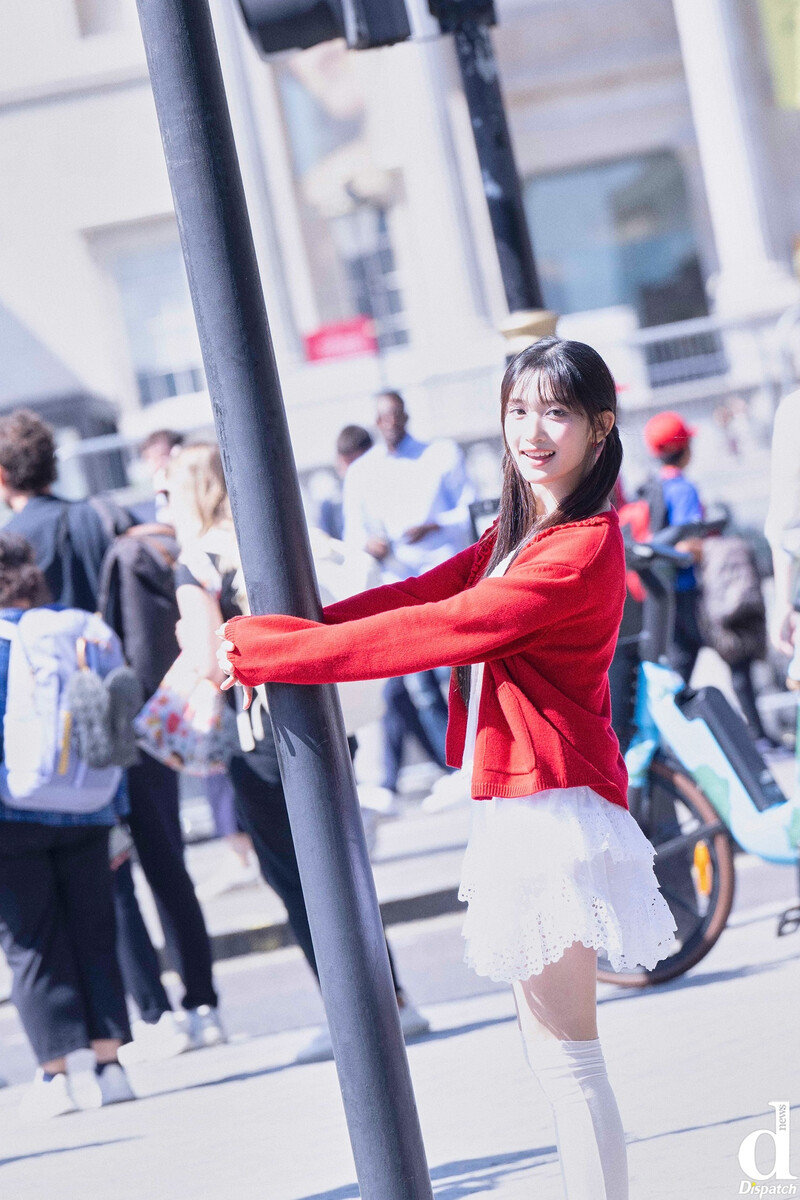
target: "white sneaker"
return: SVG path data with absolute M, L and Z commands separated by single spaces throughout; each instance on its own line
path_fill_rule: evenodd
M 195 1009 L 191 1009 L 186 1011 L 190 1049 L 196 1049 L 213 1046 L 226 1042 L 227 1038 L 218 1013 L 217 1009 L 208 1005 L 202 1005 Z
M 137 1099 L 126 1076 L 124 1068 L 117 1062 L 113 1062 L 106 1065 L 100 1074 L 95 1073 L 91 1083 L 82 1096 L 84 1106 L 88 1109 L 97 1109 L 113 1104 L 131 1101 Z
M 433 814 L 459 805 L 468 803 L 471 799 L 471 793 L 470 780 L 460 771 L 441 776 L 434 784 L 429 795 L 421 803 L 421 810 L 427 814 Z
M 233 851 L 226 848 L 224 856 L 218 868 L 211 876 L 195 888 L 199 900 L 209 900 L 234 890 L 251 886 L 260 879 L 260 870 L 258 861 L 254 852 L 249 852 L 245 861 Z
M 358 784 L 357 788 L 359 801 L 362 810 L 369 809 L 374 811 L 382 817 L 394 817 L 400 815 L 401 809 L 397 797 L 397 793 L 385 787 L 365 784 Z
M 72 1112 L 77 1111 L 78 1107 L 72 1094 L 68 1077 L 64 1073 L 55 1074 L 52 1078 L 45 1080 L 43 1071 L 40 1067 L 36 1072 L 33 1083 L 24 1096 L 19 1111 L 20 1117 L 25 1123 L 46 1120 Z
M 397 791 L 404 795 L 416 793 L 425 793 L 432 789 L 436 780 L 443 774 L 443 768 L 428 759 L 418 762 L 409 764 L 401 768 L 397 784 Z
M 156 1023 L 149 1023 L 139 1020 L 132 1023 L 133 1040 L 119 1048 L 118 1055 L 119 1061 L 125 1067 L 138 1063 L 162 1061 L 181 1054 L 189 1048 L 191 1039 L 187 1028 L 180 1026 L 173 1011 L 165 1011 Z

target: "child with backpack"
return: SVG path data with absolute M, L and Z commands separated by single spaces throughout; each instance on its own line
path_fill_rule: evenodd
M 678 413 L 665 410 L 651 418 L 644 427 L 644 439 L 649 451 L 660 463 L 658 477 L 653 482 L 657 489 L 656 497 L 650 499 L 650 527 L 652 534 L 668 526 L 684 525 L 702 521 L 704 512 L 697 489 L 683 474 L 692 456 L 691 442 L 696 430 L 686 425 Z M 704 639 L 698 621 L 699 593 L 697 578 L 694 567 L 688 567 L 677 572 L 675 584 L 675 626 L 673 643 L 668 652 L 671 665 L 688 684 Z M 702 557 L 702 542 L 698 539 L 688 539 L 677 547 L 691 554 L 698 564 Z
M 781 748 L 765 732 L 759 716 L 752 673 L 753 662 L 766 656 L 765 612 L 759 575 L 751 547 L 740 537 L 710 538 L 689 538 L 676 545 L 691 554 L 696 565 L 678 571 L 675 583 L 675 632 L 669 652 L 670 663 L 688 685 L 701 647 L 711 646 L 730 667 L 732 685 L 753 740 L 763 753 Z M 653 416 L 644 427 L 644 437 L 648 448 L 661 464 L 659 476 L 649 481 L 640 492 L 648 501 L 650 533 L 667 527 L 702 522 L 705 513 L 697 488 L 683 474 L 691 459 L 691 441 L 696 432 L 676 412 L 664 411 Z
M 101 705 L 86 703 L 89 691 L 119 686 L 126 668 L 110 679 L 123 660 L 117 638 L 97 617 L 83 611 L 52 607 L 43 573 L 34 565 L 33 550 L 22 537 L 5 531 L 0 534 L 0 824 L 0 942 L 13 974 L 12 998 L 39 1064 L 32 1087 L 22 1103 L 22 1117 L 34 1120 L 62 1115 L 78 1108 L 67 1077 L 66 1056 L 77 1049 L 92 1047 L 96 1062 L 90 1105 L 94 1107 L 135 1099 L 117 1052 L 130 1037 L 127 1009 L 116 956 L 109 835 L 124 805 L 119 746 L 115 744 L 114 721 Z

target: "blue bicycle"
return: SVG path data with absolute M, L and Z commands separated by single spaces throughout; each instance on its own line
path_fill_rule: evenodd
M 613 722 L 624 752 L 630 778 L 629 808 L 656 850 L 655 873 L 678 926 L 672 949 L 653 969 L 615 972 L 601 960 L 598 978 L 632 988 L 661 983 L 681 975 L 706 956 L 725 928 L 733 901 L 735 881 L 734 844 L 770 862 L 794 866 L 800 879 L 800 800 L 787 799 L 751 740 L 746 725 L 719 690 L 710 686 L 694 691 L 665 662 L 674 622 L 674 571 L 692 560 L 659 538 L 649 543 L 627 543 L 627 566 L 638 574 L 646 591 L 643 605 L 628 604 L 611 673 Z M 663 530 L 663 536 L 674 542 L 718 531 L 720 523 Z M 777 931 L 779 936 L 800 928 L 800 903 L 780 915 Z

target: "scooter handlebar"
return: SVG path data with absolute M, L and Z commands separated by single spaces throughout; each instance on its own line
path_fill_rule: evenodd
M 676 550 L 673 545 L 665 544 L 631 542 L 626 545 L 626 565 L 637 572 L 645 570 L 658 562 L 668 564 L 676 569 L 684 569 L 694 565 L 694 560 L 691 554 Z

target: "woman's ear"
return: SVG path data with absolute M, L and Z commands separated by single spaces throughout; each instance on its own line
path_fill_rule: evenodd
M 605 410 L 599 414 L 597 430 L 595 437 L 595 444 L 599 446 L 611 432 L 615 424 L 615 414 L 610 410 Z

